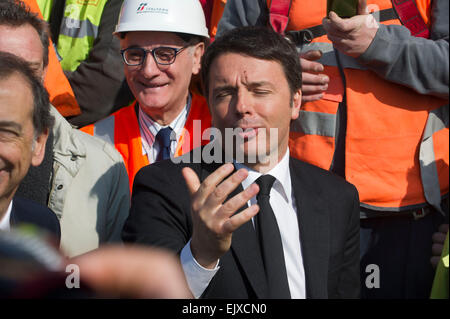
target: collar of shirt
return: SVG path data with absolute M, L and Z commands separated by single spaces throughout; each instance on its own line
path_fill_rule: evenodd
M 154 162 L 154 158 L 156 158 L 156 155 L 154 151 L 154 144 L 156 135 L 163 126 L 155 121 L 149 116 L 139 107 L 139 124 L 142 141 L 142 154 L 148 156 L 150 163 Z M 163 127 L 171 127 L 175 131 L 176 135 L 176 140 L 172 141 L 171 148 L 171 153 L 175 153 L 177 142 L 181 135 L 187 119 L 191 105 L 191 95 L 188 95 L 188 100 L 185 106 L 180 113 L 169 125 Z
M 0 230 L 7 231 L 11 230 L 10 229 L 10 220 L 12 208 L 12 201 L 11 201 L 6 211 L 6 213 L 0 221 Z
M 289 166 L 289 148 L 279 163 L 268 172 L 265 173 L 271 175 L 277 179 L 275 181 L 271 191 L 277 191 L 289 205 L 291 205 L 292 199 L 292 189 Z M 255 182 L 262 174 L 259 172 L 249 168 L 241 163 L 234 162 L 236 170 L 243 168 L 248 169 L 248 176 L 242 183 L 243 188 L 245 189 Z M 256 196 L 250 200 L 249 205 L 256 203 Z

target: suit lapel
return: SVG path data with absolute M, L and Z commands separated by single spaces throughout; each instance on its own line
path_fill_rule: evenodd
M 252 221 L 251 220 L 238 228 L 233 234 L 231 248 L 235 254 L 247 277 L 258 298 L 268 298 L 268 289 L 262 259 L 260 252 L 259 243 L 258 245 L 256 234 Z M 244 189 L 240 185 L 230 196 L 230 198 Z M 238 213 L 249 206 L 247 205 L 235 212 Z
M 235 255 L 238 262 L 244 271 L 245 275 L 256 294 L 258 298 L 268 298 L 268 293 L 267 282 L 266 282 L 262 259 L 258 242 L 252 221 L 251 220 L 233 232 L 231 248 Z M 201 174 L 201 179 L 202 181 L 222 164 L 213 164 L 209 165 L 204 165 Z M 240 193 L 243 189 L 242 185 L 240 185 L 228 196 L 227 200 Z M 235 213 L 236 214 L 248 207 L 246 204 Z
M 326 204 L 320 196 L 314 182 L 314 176 L 302 163 L 291 158 L 290 163 L 291 181 L 296 202 L 302 252 L 306 281 L 306 290 L 307 298 L 327 298 L 328 259 L 329 257 L 329 226 L 328 208 Z

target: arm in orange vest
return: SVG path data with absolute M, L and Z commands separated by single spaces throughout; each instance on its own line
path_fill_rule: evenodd
M 75 116 L 81 114 L 81 111 L 77 102 L 73 91 L 68 80 L 64 74 L 53 46 L 51 39 L 49 39 L 49 62 L 44 84 L 48 91 L 50 100 L 57 110 L 65 117 Z M 38 14 L 41 19 L 43 18 L 39 8 L 35 0 L 23 0 L 30 7 L 30 11 Z
M 449 20 L 448 15 L 449 1 L 417 1 L 419 12 L 428 12 L 432 15 L 424 17 L 424 21 L 431 22 L 431 35 L 429 39 L 417 36 L 412 36 L 410 31 L 406 26 L 393 24 L 387 25 L 377 23 L 373 15 L 369 15 L 363 0 L 359 0 L 360 4 L 358 15 L 348 19 L 343 19 L 334 14 L 330 14 L 329 19 L 324 19 L 323 24 L 329 40 L 333 42 L 335 48 L 345 54 L 356 58 L 360 63 L 376 73 L 385 80 L 406 86 L 421 94 L 428 94 L 447 99 L 449 94 Z M 367 8 L 377 10 L 376 2 Z

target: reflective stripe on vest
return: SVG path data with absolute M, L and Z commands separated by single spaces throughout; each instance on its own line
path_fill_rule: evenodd
M 446 105 L 430 112 L 427 121 L 420 149 L 419 157 L 422 181 L 424 188 L 425 197 L 428 203 L 445 216 L 445 214 L 441 207 L 441 188 L 439 180 L 438 168 L 436 162 L 436 157 L 434 149 L 433 136 L 436 133 L 446 128 L 449 128 L 449 105 Z
M 106 0 L 90 1 L 66 0 L 64 16 L 61 23 L 60 32 L 58 36 L 57 49 L 59 54 L 62 58 L 61 65 L 65 71 L 74 71 L 78 67 L 80 63 L 86 59 L 93 45 L 94 41 L 98 34 L 98 30 Z
M 303 104 L 300 116 L 292 125 L 289 145 L 293 156 L 329 170 L 335 151 L 334 130 L 336 126 L 336 115 L 339 104 L 343 99 L 345 92 L 347 109 L 346 164 L 346 179 L 357 187 L 360 194 L 361 205 L 378 210 L 398 211 L 422 207 L 426 202 L 440 210 L 441 195 L 448 193 L 448 101 L 425 95 L 419 94 L 404 86 L 383 80 L 379 76 L 363 67 L 354 59 L 334 50 L 326 35 L 315 38 L 310 44 L 301 47 L 301 51 L 320 49 L 324 54 L 319 61 L 325 65 L 324 73 L 330 77 L 330 83 L 323 99 Z M 287 31 L 313 28 L 321 23 L 326 7 L 326 2 L 315 2 L 313 6 L 301 0 L 292 0 L 290 18 Z M 369 0 L 368 5 L 384 11 L 393 8 L 390 0 Z M 401 25 L 400 20 L 392 19 L 381 23 Z M 345 77 L 345 86 L 339 68 L 340 66 Z M 420 12 L 427 12 L 418 4 Z
M 336 115 L 332 114 L 316 112 L 301 111 L 297 120 L 292 122 L 291 127 L 291 131 L 296 132 L 301 132 L 305 134 L 314 135 L 318 135 L 330 137 L 335 137 L 336 121 Z
M 82 21 L 70 18 L 65 16 L 62 21 L 62 23 L 60 31 L 60 35 L 65 35 L 69 37 L 76 38 L 82 38 L 88 36 L 96 38 L 98 34 L 98 26 L 95 25 L 88 20 L 82 20 Z

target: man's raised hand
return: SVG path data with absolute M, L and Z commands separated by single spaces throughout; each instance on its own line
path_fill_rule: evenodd
M 259 209 L 259 205 L 253 205 L 236 214 L 234 214 L 239 208 L 247 204 L 248 201 L 258 193 L 259 187 L 255 184 L 253 184 L 243 191 L 228 200 L 224 203 L 228 196 L 237 187 L 247 178 L 248 174 L 247 170 L 241 169 L 230 175 L 234 169 L 233 164 L 227 163 L 220 167 L 210 175 L 201 183 L 195 172 L 189 168 L 183 168 L 182 173 L 188 187 L 191 197 L 191 211 L 193 223 L 193 230 L 190 247 L 193 255 L 197 262 L 204 267 L 210 269 L 214 268 L 219 258 L 228 251 L 231 245 L 232 233 L 258 213 Z

